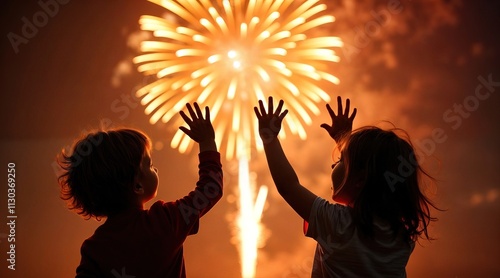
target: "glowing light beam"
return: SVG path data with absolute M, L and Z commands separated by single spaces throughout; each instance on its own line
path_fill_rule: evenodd
M 240 261 L 242 268 L 242 278 L 251 278 L 255 276 L 257 261 L 257 247 L 260 243 L 259 240 L 262 228 L 260 222 L 268 190 L 266 186 L 260 186 L 257 197 L 254 199 L 254 192 L 255 184 L 252 184 L 249 174 L 248 158 L 243 157 L 239 159 L 239 203 L 240 213 L 237 219 L 237 224 L 240 229 L 240 235 L 239 248 L 241 253 L 246 255 L 240 257 Z
M 339 58 L 332 48 L 343 47 L 342 39 L 332 36 L 320 36 L 317 29 L 335 21 L 335 17 L 323 13 L 327 10 L 326 4 L 319 4 L 320 0 L 225 0 L 219 1 L 197 0 L 147 0 L 164 8 L 174 16 L 164 18 L 148 15 L 141 16 L 139 23 L 142 30 L 152 32 L 153 40 L 142 42 L 140 49 L 142 53 L 133 59 L 139 71 L 146 75 L 156 76 L 156 80 L 139 89 L 136 94 L 153 124 L 161 120 L 176 126 L 183 124 L 182 119 L 177 115 L 187 102 L 197 101 L 210 108 L 218 146 L 228 161 L 235 158 L 239 161 L 238 207 L 239 211 L 236 222 L 239 232 L 239 248 L 243 278 L 255 277 L 257 263 L 258 247 L 263 243 L 261 218 L 267 195 L 267 187 L 261 186 L 255 199 L 256 186 L 250 179 L 248 162 L 251 156 L 252 141 L 259 151 L 263 145 L 258 138 L 257 122 L 253 114 L 253 107 L 261 98 L 265 103 L 269 93 L 285 100 L 289 114 L 280 135 L 283 139 L 287 133 L 299 135 L 303 140 L 307 137 L 304 126 L 312 123 L 311 114 L 317 115 L 319 102 L 330 102 L 330 96 L 321 89 L 323 83 L 339 84 L 338 78 L 327 71 L 329 64 L 338 62 Z M 179 130 L 173 136 L 170 146 L 182 152 L 190 151 L 193 145 L 192 141 Z

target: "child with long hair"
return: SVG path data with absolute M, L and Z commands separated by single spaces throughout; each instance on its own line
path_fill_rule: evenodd
M 86 218 L 106 219 L 104 223 L 98 227 L 92 236 L 83 242 L 81 249 L 81 261 L 76 270 L 76 277 L 186 277 L 183 252 L 183 243 L 187 236 L 198 233 L 199 219 L 213 207 L 222 196 L 222 168 L 215 141 L 215 134 L 210 119 L 209 108 L 205 107 L 205 117 L 196 102 L 193 108 L 190 104 L 186 104 L 190 117 L 181 110 L 180 114 L 190 128 L 180 127 L 182 131 L 199 144 L 199 178 L 195 188 L 184 197 L 172 202 L 157 201 L 148 209 L 144 209 L 144 204 L 156 196 L 158 185 L 158 171 L 151 160 L 151 142 L 147 135 L 140 131 L 132 129 L 117 129 L 92 133 L 77 141 L 69 154 L 63 151 L 58 157 L 58 161 L 64 171 L 58 180 L 61 187 L 61 197 L 68 201 L 69 207 Z M 169 182 L 176 183 L 176 177 L 169 177 Z
M 429 239 L 428 230 L 429 223 L 436 220 L 430 213 L 430 208 L 436 206 L 421 192 L 422 177 L 430 177 L 420 166 L 415 155 L 415 150 L 406 136 L 398 136 L 403 131 L 398 129 L 386 130 L 376 127 L 365 127 L 352 131 L 352 124 L 356 114 L 355 108 L 350 116 L 350 102 L 347 98 L 345 111 L 343 110 L 341 97 L 337 97 L 338 109 L 337 115 L 328 104 L 326 106 L 332 120 L 332 125 L 325 124 L 321 125 L 337 143 L 340 150 L 340 158 L 332 166 L 332 197 L 334 204 L 316 195 L 300 184 L 298 177 L 287 159 L 277 136 L 281 128 L 281 123 L 289 110 L 282 111 L 284 103 L 281 99 L 275 111 L 273 108 L 273 100 L 270 96 L 267 111 L 261 99 L 258 107 L 254 108 L 259 124 L 259 131 L 272 177 L 279 193 L 284 199 L 304 220 L 304 234 L 316 240 L 317 244 L 311 277 L 406 277 L 405 267 L 417 241 L 420 237 Z

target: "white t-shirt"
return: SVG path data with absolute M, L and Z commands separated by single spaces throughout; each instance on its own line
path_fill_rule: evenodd
M 351 277 L 406 277 L 405 267 L 414 248 L 414 242 L 407 242 L 401 234 L 394 238 L 390 225 L 378 220 L 374 220 L 374 238 L 362 237 L 353 220 L 351 208 L 338 204 L 332 204 L 319 196 L 313 203 L 308 223 L 306 221 L 304 229 L 305 235 L 316 240 L 317 244 L 311 277 L 338 277 L 342 278 Z

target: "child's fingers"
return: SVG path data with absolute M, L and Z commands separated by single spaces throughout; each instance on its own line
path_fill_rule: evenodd
M 269 96 L 268 101 L 268 112 L 269 114 L 273 113 L 274 110 L 272 109 L 274 108 L 273 105 L 273 100 L 272 96 Z
M 345 110 L 344 115 L 348 116 L 350 107 L 350 99 L 347 98 L 346 101 L 346 106 Z
M 331 130 L 331 126 L 325 123 L 324 123 L 320 125 L 320 127 L 328 131 L 329 131 L 330 128 Z
M 342 109 L 343 111 L 342 106 L 343 108 L 342 101 L 342 100 L 340 96 L 338 96 L 337 99 L 338 113 L 336 114 L 341 115 L 343 114 Z
M 204 119 L 210 121 L 211 120 L 209 107 L 207 106 L 205 106 L 205 116 L 207 117 Z
M 263 116 L 264 115 L 266 114 L 266 111 L 262 100 L 259 100 L 259 104 L 260 110 Z
M 197 115 L 195 113 L 193 109 L 189 103 L 187 103 L 186 106 L 189 112 L 191 117 L 193 120 L 197 119 Z
M 180 111 L 179 113 L 186 123 L 189 125 L 193 122 L 192 121 L 184 112 L 185 111 Z
M 191 131 L 185 127 L 184 126 L 180 126 L 179 129 L 185 133 L 187 135 L 191 137 L 190 134 Z
M 355 118 L 357 111 L 356 107 L 355 109 L 354 107 L 352 115 L 348 118 L 351 120 L 353 120 Z
M 334 118 L 336 116 L 334 112 L 329 104 L 326 104 L 326 107 L 329 114 L 331 118 Z
M 278 104 L 278 106 L 276 110 L 276 114 L 279 115 L 280 115 L 282 109 L 284 104 L 284 101 L 281 99 Z
M 256 115 L 256 117 L 260 120 L 262 116 L 260 113 L 258 108 L 256 107 L 254 107 L 254 111 Z
M 279 117 L 280 122 L 282 120 L 283 120 L 284 117 L 288 114 L 288 110 L 287 109 L 282 113 L 281 114 Z
M 199 119 L 203 119 L 203 115 L 199 106 L 198 103 L 194 102 L 194 106 L 196 111 L 197 117 Z

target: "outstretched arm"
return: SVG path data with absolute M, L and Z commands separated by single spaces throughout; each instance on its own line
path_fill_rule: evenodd
M 194 111 L 189 102 L 186 106 L 190 115 L 190 118 L 181 110 L 180 115 L 188 125 L 190 129 L 182 126 L 179 128 L 192 139 L 198 143 L 200 151 L 199 157 L 200 161 L 199 168 L 199 181 L 197 182 L 195 190 L 191 192 L 185 197 L 179 201 L 179 207 L 186 223 L 188 224 L 192 221 L 202 216 L 211 209 L 222 196 L 223 192 L 223 177 L 222 166 L 220 162 L 220 155 L 217 151 L 215 140 L 215 133 L 212 125 L 210 121 L 210 115 L 209 108 L 205 106 L 205 118 L 199 106 L 195 101 L 194 106 Z
M 262 101 L 259 101 L 259 108 L 253 107 L 259 122 L 259 133 L 263 142 L 268 165 L 274 182 L 279 193 L 285 200 L 304 220 L 308 220 L 312 205 L 317 196 L 301 185 L 295 172 L 288 160 L 277 137 L 281 128 L 281 124 L 288 111 L 281 112 L 284 103 L 281 99 L 275 112 L 273 109 L 273 100 L 270 96 L 267 113 Z
M 347 135 L 349 135 L 352 130 L 353 121 L 355 117 L 357 112 L 356 108 L 353 109 L 351 116 L 349 116 L 350 104 L 350 100 L 346 98 L 346 106 L 345 111 L 343 111 L 342 100 L 340 96 L 337 97 L 337 101 L 338 109 L 336 115 L 328 103 L 326 106 L 332 121 L 331 125 L 324 123 L 320 126 L 325 129 L 334 140 L 338 143 L 341 138 Z

